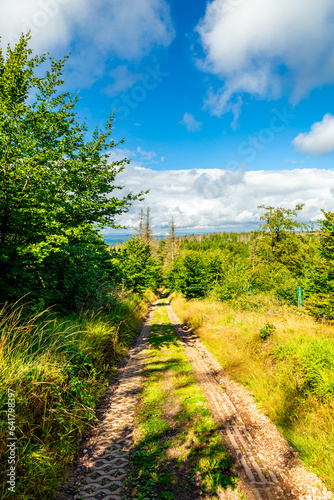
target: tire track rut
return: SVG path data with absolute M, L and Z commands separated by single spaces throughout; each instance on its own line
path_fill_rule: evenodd
M 123 482 L 126 476 L 126 468 L 131 447 L 133 443 L 133 424 L 142 381 L 144 362 L 144 350 L 150 331 L 150 326 L 153 316 L 154 304 L 150 310 L 134 348 L 128 352 L 129 360 L 102 421 L 98 425 L 95 432 L 97 436 L 94 443 L 94 455 L 84 481 L 78 492 L 78 498 L 97 500 L 122 500 Z

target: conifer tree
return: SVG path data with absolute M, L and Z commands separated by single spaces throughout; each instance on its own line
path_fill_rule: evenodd
M 171 251 L 171 259 L 172 263 L 174 263 L 175 255 L 175 241 L 176 237 L 175 232 L 175 224 L 173 216 L 172 218 L 169 227 L 169 234 L 168 234 Z
M 151 208 L 147 207 L 146 214 L 146 218 L 144 226 L 144 232 L 143 230 L 144 236 L 144 240 L 146 244 L 147 244 L 151 243 L 152 239 L 152 234 L 150 218 L 150 209 Z
M 307 303 L 307 307 L 312 314 L 317 317 L 323 317 L 329 320 L 334 320 L 334 212 L 327 212 L 323 211 L 325 219 L 318 221 L 320 228 L 319 255 L 318 260 L 315 265 L 309 268 L 307 284 L 307 292 L 309 296 Z

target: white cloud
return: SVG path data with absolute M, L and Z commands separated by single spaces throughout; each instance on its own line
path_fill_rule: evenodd
M 115 96 L 121 92 L 125 92 L 129 89 L 133 87 L 137 82 L 143 79 L 143 75 L 140 73 L 131 73 L 129 70 L 127 65 L 120 65 L 110 72 L 109 71 L 109 75 L 114 81 L 105 88 L 102 92 L 111 97 Z
M 193 132 L 198 131 L 201 129 L 202 125 L 202 123 L 196 120 L 192 114 L 186 112 L 182 120 L 180 123 L 186 126 L 187 130 Z
M 332 0 L 280 0 L 232 0 L 212 0 L 207 7 L 206 14 L 197 27 L 206 56 L 199 64 L 202 70 L 212 73 L 224 80 L 224 84 L 218 91 L 209 93 L 206 104 L 213 114 L 219 116 L 231 110 L 231 106 L 235 105 L 234 98 L 239 93 L 247 93 L 263 98 L 275 98 L 287 92 L 294 103 L 306 95 L 315 87 L 334 81 L 334 4 Z
M 31 30 L 32 38 L 31 46 L 39 50 L 46 51 L 56 46 L 62 47 L 68 43 L 71 37 L 71 21 L 76 12 L 80 13 L 81 0 L 53 0 L 49 1 L 31 0 L 2 0 L 0 7 L 0 22 L 1 44 L 4 48 L 9 43 L 14 43 L 22 33 Z
M 305 155 L 327 155 L 334 151 L 334 116 L 328 113 L 323 118 L 322 122 L 315 122 L 311 127 L 310 133 L 300 133 L 292 142 L 296 150 Z
M 2 35 L 1 46 L 6 46 L 8 42 L 14 42 L 22 32 L 32 31 L 32 37 L 31 46 L 38 51 L 67 52 L 71 44 L 72 55 L 70 61 L 75 69 L 81 69 L 81 73 L 86 77 L 92 72 L 89 84 L 93 83 L 105 71 L 104 62 L 107 56 L 116 56 L 125 60 L 138 60 L 147 54 L 156 46 L 167 47 L 175 36 L 168 5 L 165 0 L 100 0 L 1 0 L 0 7 L 0 31 Z
M 156 153 L 154 152 L 150 152 L 144 151 L 139 145 L 137 148 L 137 152 L 140 154 L 141 158 L 141 160 L 147 162 L 147 161 L 151 161 L 155 156 L 156 158 Z
M 131 227 L 136 226 L 138 213 L 142 207 L 151 206 L 153 230 L 158 233 L 166 231 L 172 215 L 180 232 L 217 231 L 233 231 L 250 230 L 259 227 L 259 210 L 257 206 L 261 204 L 293 208 L 298 203 L 306 203 L 301 219 L 315 221 L 322 217 L 321 208 L 334 212 L 334 172 L 329 170 L 311 169 L 301 169 L 277 171 L 246 171 L 241 167 L 235 171 L 214 169 L 172 170 L 158 171 L 142 167 L 141 163 L 133 162 L 119 176 L 118 183 L 126 186 L 126 192 L 134 192 L 150 189 L 143 203 L 135 203 L 128 214 L 124 214 L 121 218 L 122 223 Z

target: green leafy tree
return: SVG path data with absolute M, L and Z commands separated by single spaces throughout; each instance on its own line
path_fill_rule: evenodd
M 222 300 L 230 300 L 238 297 L 247 294 L 250 285 L 249 276 L 249 270 L 247 264 L 239 258 L 235 258 L 223 268 L 223 275 L 214 287 L 214 295 Z
M 104 131 L 96 129 L 88 141 L 86 123 L 79 123 L 75 110 L 78 98 L 60 90 L 66 59 L 57 61 L 49 56 L 32 57 L 32 51 L 28 48 L 29 36 L 23 35 L 14 48 L 8 47 L 6 55 L 0 50 L 0 281 L 0 300 L 12 300 L 27 292 L 44 293 L 52 303 L 55 299 L 50 292 L 56 286 L 66 288 L 69 278 L 60 278 L 59 264 L 63 266 L 71 273 L 71 263 L 76 262 L 78 277 L 72 285 L 72 294 L 80 278 L 80 268 L 84 276 L 88 268 L 84 262 L 88 252 L 90 261 L 95 260 L 94 268 L 101 279 L 105 277 L 107 270 L 105 266 L 107 251 L 95 230 L 104 227 L 119 227 L 115 220 L 117 216 L 128 210 L 133 200 L 142 197 L 143 193 L 137 195 L 129 194 L 120 199 L 113 191 L 123 188 L 114 184 L 116 176 L 128 162 L 127 159 L 110 163 L 108 151 L 118 145 L 111 138 L 114 115 L 109 116 Z M 49 67 L 44 76 L 40 76 L 41 70 L 47 63 Z M 70 248 L 77 248 L 78 254 L 74 255 Z M 103 263 L 99 274 L 99 262 Z
M 305 204 L 297 204 L 294 209 L 285 209 L 281 207 L 276 207 L 261 205 L 258 208 L 265 210 L 260 216 L 260 220 L 264 222 L 261 227 L 260 234 L 256 236 L 255 253 L 256 263 L 274 264 L 279 263 L 287 267 L 295 275 L 301 274 L 305 257 L 307 242 L 302 232 L 307 229 L 308 225 L 295 219 L 303 208 Z

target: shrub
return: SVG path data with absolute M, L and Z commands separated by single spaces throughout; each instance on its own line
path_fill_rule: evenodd
M 300 286 L 300 282 L 284 265 L 277 263 L 271 264 L 262 264 L 257 266 L 252 272 L 251 277 L 254 290 L 255 293 L 267 293 L 275 295 L 279 299 L 291 305 L 296 305 L 296 288 Z
M 234 262 L 227 266 L 224 276 L 219 284 L 218 283 L 214 289 L 214 292 L 219 299 L 224 300 L 229 300 L 234 299 L 243 295 L 247 294 L 250 284 L 249 278 L 249 274 L 247 266 L 241 262 Z
M 276 327 L 274 325 L 267 323 L 265 326 L 260 329 L 260 338 L 263 340 L 265 340 L 272 335 L 272 334 L 276 329 Z

